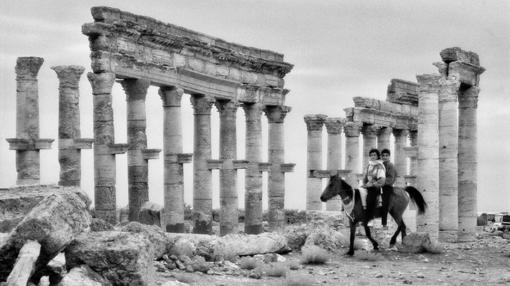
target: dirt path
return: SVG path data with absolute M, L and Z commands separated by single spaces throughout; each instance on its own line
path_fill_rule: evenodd
M 332 254 L 328 263 L 323 265 L 302 265 L 296 270 L 288 270 L 286 277 L 268 277 L 264 274 L 261 279 L 247 278 L 249 271 L 243 270 L 219 272 L 214 275 L 191 273 L 177 270 L 158 272 L 158 282 L 177 280 L 193 285 L 400 285 L 404 284 L 421 285 L 510 285 L 510 241 L 497 236 L 484 233 L 482 237 L 471 243 L 444 243 L 445 251 L 441 254 L 405 254 L 393 250 L 383 249 L 379 252 L 369 251 L 357 251 L 354 257 L 346 257 L 342 253 Z M 301 257 L 299 253 L 292 253 L 284 256 L 288 265 L 299 263 Z

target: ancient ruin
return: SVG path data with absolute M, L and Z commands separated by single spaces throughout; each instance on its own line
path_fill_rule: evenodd
M 333 172 L 339 173 L 353 185 L 358 185 L 361 166 L 366 166 L 368 159 L 368 151 L 373 148 L 390 149 L 390 138 L 393 133 L 394 147 L 392 151 L 395 167 L 399 176 L 396 181 L 396 186 L 415 185 L 423 194 L 429 208 L 426 214 L 416 218 L 418 231 L 429 233 L 433 239 L 444 241 L 470 241 L 474 239 L 477 213 L 476 196 L 476 111 L 479 89 L 479 76 L 485 69 L 479 65 L 478 55 L 456 47 L 443 50 L 440 54 L 443 62 L 433 64 L 440 70 L 438 74 L 417 75 L 417 83 L 393 79 L 388 86 L 386 101 L 359 97 L 353 98 L 355 106 L 345 109 L 345 118 L 330 118 L 323 114 L 308 115 L 304 117 L 308 132 L 308 159 L 307 210 L 321 210 L 322 206 L 317 195 L 321 193 L 321 178 L 327 178 Z M 326 125 L 328 136 L 328 163 L 326 169 L 322 169 L 322 125 Z M 339 133 L 343 125 L 345 140 L 345 155 L 339 154 L 339 139 L 334 135 Z M 359 136 L 361 132 L 363 140 L 363 153 L 360 160 L 359 147 Z M 338 161 L 345 157 L 345 168 L 341 169 Z M 328 211 L 339 206 L 326 205 Z

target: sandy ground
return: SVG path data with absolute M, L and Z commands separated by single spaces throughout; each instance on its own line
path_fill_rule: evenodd
M 288 270 L 285 277 L 268 277 L 264 274 L 261 279 L 247 278 L 247 270 L 239 271 L 228 271 L 214 275 L 210 275 L 198 273 L 189 273 L 178 270 L 158 272 L 158 283 L 161 284 L 166 281 L 177 280 L 193 285 L 400 285 L 404 284 L 421 285 L 510 285 L 510 241 L 494 234 L 484 232 L 479 234 L 477 241 L 466 243 L 444 243 L 444 251 L 440 254 L 406 254 L 383 247 L 380 251 L 366 250 L 357 251 L 353 258 L 343 255 L 346 250 L 342 249 L 337 253 L 332 253 L 328 262 L 323 265 L 300 265 L 301 253 L 290 253 L 284 256 L 288 264 L 299 264 L 299 270 Z M 303 284 L 295 283 L 296 280 Z

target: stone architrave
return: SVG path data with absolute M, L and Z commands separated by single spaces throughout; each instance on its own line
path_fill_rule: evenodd
M 212 154 L 211 147 L 211 108 L 214 103 L 214 99 L 210 97 L 201 95 L 192 95 L 191 100 L 194 111 L 194 128 L 193 187 L 193 214 L 194 224 L 193 233 L 209 234 L 212 233 L 212 172 L 207 165 L 207 160 L 211 159 Z
M 423 75 L 418 75 L 417 78 L 419 85 L 419 96 L 418 147 L 417 188 L 422 194 L 429 207 L 426 213 L 417 217 L 417 231 L 429 233 L 431 239 L 437 241 L 439 233 L 439 149 L 438 110 L 439 106 L 438 99 L 440 75 L 428 74 Z
M 363 136 L 363 152 L 362 156 L 363 160 L 362 162 L 363 166 L 362 167 L 363 172 L 365 171 L 364 169 L 368 165 L 369 157 L 369 151 L 374 148 L 377 148 L 377 134 L 379 130 L 381 127 L 377 125 L 365 124 L 362 129 L 361 132 Z
M 16 162 L 17 178 L 16 185 L 22 185 L 37 184 L 40 180 L 40 149 L 50 149 L 53 139 L 39 139 L 39 108 L 38 85 L 37 75 L 44 60 L 38 57 L 18 57 L 15 68 L 17 88 L 16 102 L 17 106 L 16 111 L 16 138 L 11 138 L 7 139 L 11 150 L 16 150 Z
M 268 160 L 271 165 L 269 174 L 268 183 L 269 227 L 272 231 L 284 228 L 285 222 L 284 202 L 285 200 L 285 170 L 281 167 L 285 160 L 284 145 L 284 120 L 287 114 L 291 109 L 287 106 L 266 106 L 265 111 L 267 117 L 269 126 L 268 127 Z
M 342 169 L 341 166 L 342 159 L 341 152 L 341 136 L 343 124 L 345 123 L 345 120 L 341 118 L 326 118 L 325 123 L 326 129 L 328 134 L 327 157 L 327 170 L 338 170 Z M 326 202 L 326 211 L 340 211 L 342 204 L 340 197 L 337 196 Z
M 361 123 L 353 122 L 346 122 L 344 126 L 345 140 L 346 138 L 345 147 L 345 169 L 351 171 L 351 174 L 348 178 L 348 182 L 351 186 L 356 187 L 358 186 L 357 174 L 359 174 L 360 170 L 359 138 L 362 126 Z
M 257 234 L 263 232 L 263 223 L 262 196 L 262 174 L 259 169 L 259 163 L 262 162 L 262 132 L 261 117 L 263 106 L 258 103 L 244 103 L 243 108 L 245 113 L 246 125 L 246 138 L 245 159 L 249 161 L 245 174 L 245 233 L 250 234 Z
M 181 113 L 181 100 L 183 93 L 182 89 L 174 87 L 163 87 L 158 91 L 163 102 L 164 114 L 164 205 L 161 220 L 163 229 L 169 232 L 185 232 L 184 223 L 184 200 L 183 163 L 188 161 L 180 160 L 183 151 Z
M 94 113 L 94 173 L 95 191 L 94 195 L 96 217 L 100 218 L 112 224 L 116 224 L 116 160 L 115 155 L 127 152 L 127 145 L 115 144 L 112 102 L 112 89 L 115 79 L 115 73 L 88 73 L 88 78 L 92 86 Z
M 477 111 L 478 95 L 480 90 L 478 86 L 473 86 L 461 91 L 459 98 L 459 127 L 458 162 L 458 190 L 459 226 L 458 241 L 471 241 L 475 240 L 476 234 L 477 210 Z
M 401 187 L 405 186 L 405 181 L 404 176 L 407 175 L 407 158 L 405 155 L 404 148 L 407 143 L 407 138 L 409 134 L 409 129 L 393 129 L 393 134 L 395 138 L 395 145 L 394 154 L 391 155 L 394 159 L 394 165 L 397 173 L 397 177 L 395 182 L 395 186 L 399 186 Z
M 237 171 L 234 167 L 234 161 L 236 158 L 237 149 L 236 138 L 236 114 L 238 106 L 237 102 L 231 101 L 221 101 L 217 100 L 215 104 L 220 114 L 220 159 L 224 162 L 220 171 L 220 235 L 225 235 L 236 231 L 238 224 L 238 205 L 237 182 Z
M 59 139 L 58 143 L 59 151 L 60 175 L 59 185 L 68 186 L 81 186 L 81 149 L 90 149 L 93 139 L 81 139 L 80 123 L 79 94 L 79 84 L 80 78 L 84 71 L 84 67 L 78 66 L 56 66 L 51 68 L 57 73 L 59 81 Z
M 146 106 L 145 101 L 148 89 L 151 81 L 143 79 L 125 79 L 120 82 L 126 94 L 127 108 L 127 131 L 128 149 L 127 153 L 128 161 L 128 185 L 129 213 L 128 217 L 130 221 L 139 221 L 139 213 L 142 205 L 149 200 L 148 183 L 148 162 L 143 158 L 142 151 L 147 148 L 146 123 Z
M 306 210 L 322 210 L 322 203 L 320 200 L 320 195 L 322 191 L 322 178 L 314 178 L 311 174 L 313 170 L 322 170 L 322 131 L 325 120 L 328 116 L 320 114 L 316 114 L 314 115 L 305 115 L 304 119 L 307 126 L 308 135 L 307 142 L 307 185 L 306 206 Z
M 390 148 L 390 139 L 392 134 L 392 130 L 394 130 L 390 127 L 382 127 L 378 130 L 377 139 L 377 147 L 381 152 L 383 149 L 387 149 L 391 151 Z
M 458 106 L 457 95 L 460 84 L 456 79 L 443 77 L 440 81 L 439 100 L 439 188 L 440 192 L 439 203 L 439 240 L 444 241 L 453 242 L 457 241 L 458 227 L 458 216 L 450 215 L 458 212 L 458 124 L 457 120 L 458 116 Z

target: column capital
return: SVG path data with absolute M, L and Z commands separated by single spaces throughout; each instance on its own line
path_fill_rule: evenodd
M 434 62 L 433 65 L 437 67 L 439 72 L 443 78 L 446 78 L 448 73 L 448 65 L 446 63 L 442 62 Z
M 258 103 L 246 103 L 246 102 L 241 105 L 245 113 L 245 117 L 247 122 L 250 121 L 256 121 L 260 120 L 262 112 L 263 112 L 264 106 Z
M 191 103 L 193 107 L 195 116 L 196 115 L 207 115 L 211 113 L 211 108 L 215 101 L 215 99 L 209 96 L 199 95 L 192 95 L 190 98 Z
M 279 105 L 277 106 L 266 106 L 264 107 L 264 111 L 268 119 L 269 124 L 270 123 L 283 123 L 287 113 L 291 111 L 291 107 L 287 106 Z
M 228 115 L 230 114 L 234 114 L 236 113 L 238 108 L 240 105 L 238 102 L 230 100 L 216 100 L 215 105 L 218 110 L 219 113 L 223 115 L 224 114 Z
M 88 72 L 87 77 L 92 87 L 92 92 L 94 95 L 105 94 L 110 94 L 116 77 L 114 73 L 110 73 L 106 72 L 102 73 L 96 73 Z
M 390 136 L 392 134 L 393 128 L 388 126 L 383 126 L 381 127 L 377 130 L 377 134 L 380 136 Z
M 322 114 L 309 114 L 304 116 L 304 120 L 307 126 L 307 130 L 310 131 L 318 131 L 322 130 L 323 125 L 327 116 Z
M 410 145 L 412 146 L 416 146 L 418 144 L 417 141 L 418 135 L 418 131 L 416 130 L 410 130 L 409 133 Z
M 62 87 L 78 88 L 80 79 L 85 69 L 84 67 L 75 65 L 62 65 L 58 66 L 54 66 L 50 68 L 55 71 L 59 80 L 59 86 Z
M 182 88 L 180 88 L 173 86 L 163 86 L 159 89 L 158 93 L 162 99 L 163 107 L 179 107 L 181 106 L 181 102 L 182 96 L 184 92 Z
M 38 72 L 44 61 L 44 59 L 39 57 L 18 57 L 17 60 L 15 70 L 17 76 L 16 77 L 17 80 L 36 80 Z
M 381 128 L 381 126 L 373 124 L 364 124 L 361 130 L 361 132 L 363 135 L 364 136 L 373 137 L 377 136 L 378 133 Z
M 344 124 L 344 128 L 345 136 L 348 137 L 359 137 L 361 131 L 362 125 L 361 123 L 355 122 L 347 122 Z
M 474 86 L 467 88 L 459 97 L 459 108 L 477 108 L 478 99 L 478 95 L 480 90 L 480 88 L 476 86 Z
M 457 98 L 458 92 L 460 85 L 460 81 L 453 76 L 450 76 L 446 78 L 441 78 L 439 81 L 440 85 L 439 94 L 439 102 L 457 102 Z
M 437 74 L 421 74 L 423 75 L 418 75 L 416 76 L 419 86 L 418 91 L 419 89 L 419 94 L 422 93 L 438 93 L 440 88 L 440 85 L 439 80 L 441 79 L 441 75 Z
M 150 80 L 144 79 L 128 78 L 126 79 L 120 80 L 120 82 L 125 92 L 127 97 L 127 101 L 140 100 L 145 100 L 148 88 L 149 88 L 150 84 Z
M 343 125 L 345 124 L 345 120 L 344 118 L 336 117 L 329 117 L 325 119 L 325 124 L 327 131 L 328 134 L 341 134 Z
M 393 129 L 392 131 L 394 136 L 397 137 L 405 137 L 409 136 L 410 132 L 409 129 Z

